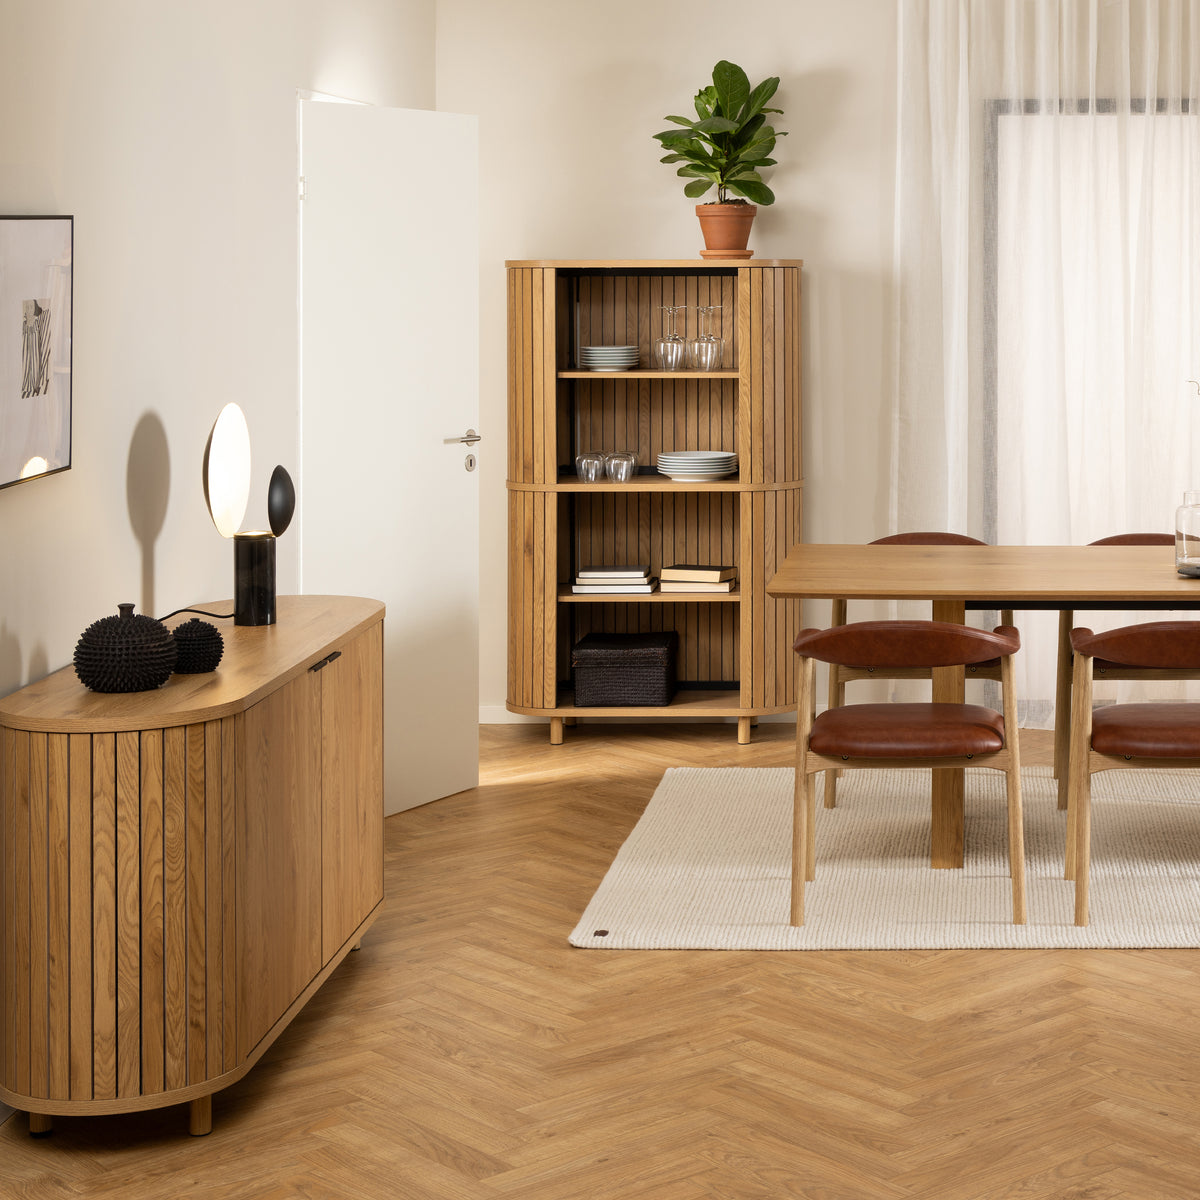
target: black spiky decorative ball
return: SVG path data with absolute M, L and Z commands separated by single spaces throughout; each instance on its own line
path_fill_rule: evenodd
M 115 693 L 151 690 L 164 684 L 175 668 L 178 653 L 176 643 L 170 631 L 159 621 L 144 615 L 133 615 L 133 603 L 121 603 L 118 615 L 101 618 L 86 629 L 79 639 L 74 656 L 74 665 L 77 676 L 86 687 L 96 692 Z
M 206 673 L 215 670 L 223 655 L 223 638 L 215 626 L 197 618 L 193 618 L 176 627 L 173 632 L 178 652 L 175 671 L 182 674 Z

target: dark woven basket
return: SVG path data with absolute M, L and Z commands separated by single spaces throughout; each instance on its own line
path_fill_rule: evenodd
M 571 660 L 573 669 L 576 707 L 619 706 L 664 706 L 670 703 L 676 691 L 676 662 L 678 634 L 671 632 L 632 634 L 588 634 L 573 646 Z

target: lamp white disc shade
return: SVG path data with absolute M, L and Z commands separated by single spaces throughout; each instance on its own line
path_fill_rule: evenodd
M 232 537 L 238 532 L 244 516 L 248 500 L 251 472 L 251 454 L 248 428 L 243 412 L 236 403 L 230 403 L 223 408 L 214 423 L 205 448 L 203 468 L 204 492 L 207 506 L 216 528 L 226 538 Z

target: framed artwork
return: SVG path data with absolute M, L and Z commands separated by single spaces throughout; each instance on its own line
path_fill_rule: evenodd
M 0 216 L 0 488 L 67 469 L 71 466 L 73 252 L 73 216 Z

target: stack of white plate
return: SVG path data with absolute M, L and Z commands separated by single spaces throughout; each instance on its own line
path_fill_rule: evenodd
M 639 348 L 635 345 L 627 346 L 581 346 L 579 350 L 579 365 L 581 369 L 599 371 L 622 371 L 636 368 L 639 361 Z
M 656 456 L 656 467 L 663 474 L 676 481 L 697 482 L 718 479 L 736 473 L 738 466 L 737 453 L 722 451 L 678 451 L 661 453 Z

